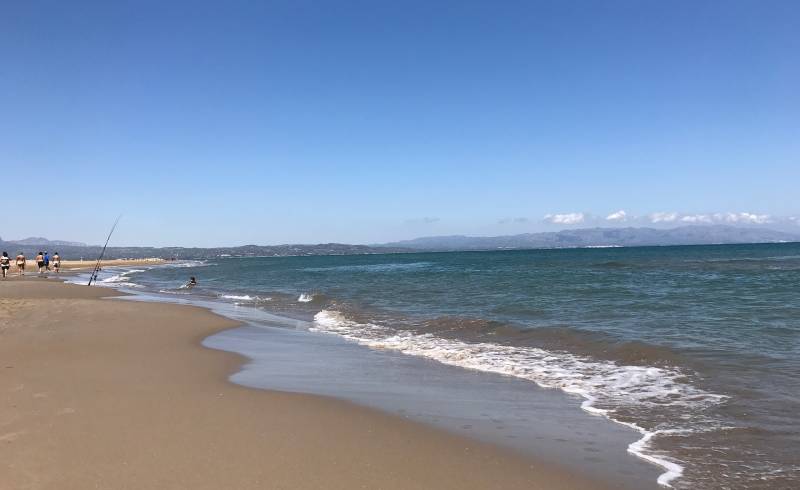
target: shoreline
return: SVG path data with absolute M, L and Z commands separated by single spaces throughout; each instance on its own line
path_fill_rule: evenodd
M 46 277 L 58 279 L 60 274 L 52 270 L 52 260 L 50 265 L 51 269 L 40 275 L 38 269 L 36 262 L 31 258 L 27 258 L 25 262 L 25 272 L 24 276 L 18 276 L 18 271 L 14 257 L 11 257 L 11 265 L 8 272 L 8 279 L 24 277 Z M 142 266 L 150 266 L 161 265 L 170 262 L 162 258 L 152 257 L 154 258 L 132 259 L 104 259 L 99 262 L 100 267 L 119 267 Z M 67 273 L 71 271 L 79 271 L 93 269 L 98 262 L 92 259 L 80 260 L 69 259 L 61 261 L 61 267 L 62 273 Z
M 400 488 L 435 486 L 445 488 L 604 488 L 571 472 L 575 469 L 543 464 L 516 453 L 344 401 L 324 397 L 244 388 L 227 380 L 247 359 L 240 355 L 206 348 L 200 343 L 210 335 L 238 326 L 236 322 L 196 306 L 100 300 L 120 292 L 25 278 L 0 284 L 4 370 L 0 388 L 10 395 L 0 410 L 0 449 L 4 462 L 0 470 L 0 484 L 18 488 L 154 487 L 165 488 L 261 488 L 265 486 L 291 488 L 343 488 L 361 485 Z
M 374 348 L 317 330 L 315 321 L 243 306 L 237 301 L 253 299 L 248 296 L 221 295 L 236 302 L 216 301 L 183 292 L 159 291 L 128 281 L 128 274 L 139 271 L 129 266 L 104 271 L 109 276 L 96 284 L 124 294 L 126 300 L 195 306 L 241 324 L 237 327 L 210 335 L 201 342 L 203 346 L 236 354 L 247 360 L 227 378 L 233 383 L 256 389 L 320 396 L 374 409 L 472 440 L 476 440 L 544 462 L 562 466 L 579 467 L 583 475 L 618 488 L 648 488 L 671 487 L 670 482 L 680 471 L 672 472 L 674 466 L 633 449 L 650 437 L 635 425 L 620 422 L 597 411 L 586 409 L 587 399 L 563 389 L 556 389 L 483 369 L 465 369 L 457 364 L 396 352 L 387 346 Z M 347 364 L 356 363 L 360 369 L 348 371 L 345 377 L 326 378 L 318 372 L 309 372 L 306 361 L 333 363 L 324 369 L 348 369 Z M 265 358 L 263 353 L 240 344 L 236 338 L 239 331 L 260 332 L 247 343 L 266 344 L 280 361 Z M 515 399 L 518 406 L 502 403 L 485 403 L 493 397 Z M 344 365 L 331 353 L 338 350 L 347 344 Z M 466 408 L 453 402 L 466 395 L 474 397 Z M 474 387 L 471 393 L 449 388 L 451 383 Z M 435 388 L 421 380 L 438 378 L 447 380 Z M 296 341 L 285 342 L 287 329 L 298 334 Z M 404 380 L 397 377 L 397 368 L 414 374 Z M 325 350 L 314 352 L 314 344 L 329 342 Z M 435 390 L 437 397 L 419 397 L 426 390 Z M 293 351 L 295 356 L 290 360 L 281 349 Z M 374 380 L 382 377 L 384 383 L 375 384 Z M 385 365 L 375 359 L 390 359 Z M 399 392 L 416 395 L 398 397 Z

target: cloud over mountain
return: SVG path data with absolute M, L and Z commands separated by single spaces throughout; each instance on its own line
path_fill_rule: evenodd
M 656 212 L 649 215 L 650 222 L 655 224 L 660 223 L 669 223 L 673 222 L 677 220 L 679 216 L 677 212 Z
M 732 224 L 765 224 L 773 222 L 771 216 L 767 214 L 761 214 L 746 212 L 740 212 L 736 213 L 732 212 L 699 214 L 683 214 L 675 212 L 657 212 L 649 215 L 648 217 L 651 223 L 655 224 L 660 223 L 670 223 L 678 221 L 691 224 L 721 224 L 725 223 Z
M 585 219 L 584 213 L 577 212 L 579 213 L 552 214 L 548 214 L 544 216 L 544 220 L 549 223 L 558 224 L 571 225 L 576 224 L 583 223 Z
M 620 210 L 610 214 L 605 218 L 607 221 L 622 222 L 626 221 L 627 218 L 627 214 L 625 210 Z

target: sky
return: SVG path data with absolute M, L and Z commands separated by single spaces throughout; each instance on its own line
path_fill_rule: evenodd
M 1 238 L 16 239 L 32 236 L 101 244 L 116 215 L 124 214 L 112 245 L 197 246 L 326 242 L 373 243 L 441 234 L 495 235 L 592 226 L 668 226 L 709 223 L 800 228 L 800 1 L 575 1 L 304 1 L 4 2 L 0 19 L 0 167 L 3 173 Z

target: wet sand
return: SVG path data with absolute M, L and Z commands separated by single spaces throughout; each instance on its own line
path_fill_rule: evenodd
M 550 489 L 603 487 L 578 475 L 576 469 L 547 464 L 522 455 L 367 408 L 330 398 L 250 389 L 230 383 L 226 378 L 240 367 L 243 357 L 201 347 L 203 338 L 237 324 L 198 307 L 100 299 L 119 293 L 106 289 L 77 286 L 35 278 L 0 282 L 0 485 L 0 489 L 171 488 L 217 489 L 222 488 L 533 488 Z

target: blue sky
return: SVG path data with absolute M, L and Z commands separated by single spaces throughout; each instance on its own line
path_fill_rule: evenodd
M 6 179 L 0 202 L 7 217 L 20 212 L 25 218 L 2 220 L 0 237 L 11 239 L 34 235 L 99 243 L 118 212 L 126 213 L 114 242 L 133 245 L 201 245 L 336 241 L 367 243 L 438 234 L 501 234 L 596 225 L 672 225 L 703 222 L 789 226 L 800 213 L 800 3 L 792 1 L 697 1 L 317 2 L 296 0 L 267 2 L 5 2 L 0 20 L 0 160 Z M 621 219 L 605 219 L 623 210 Z

